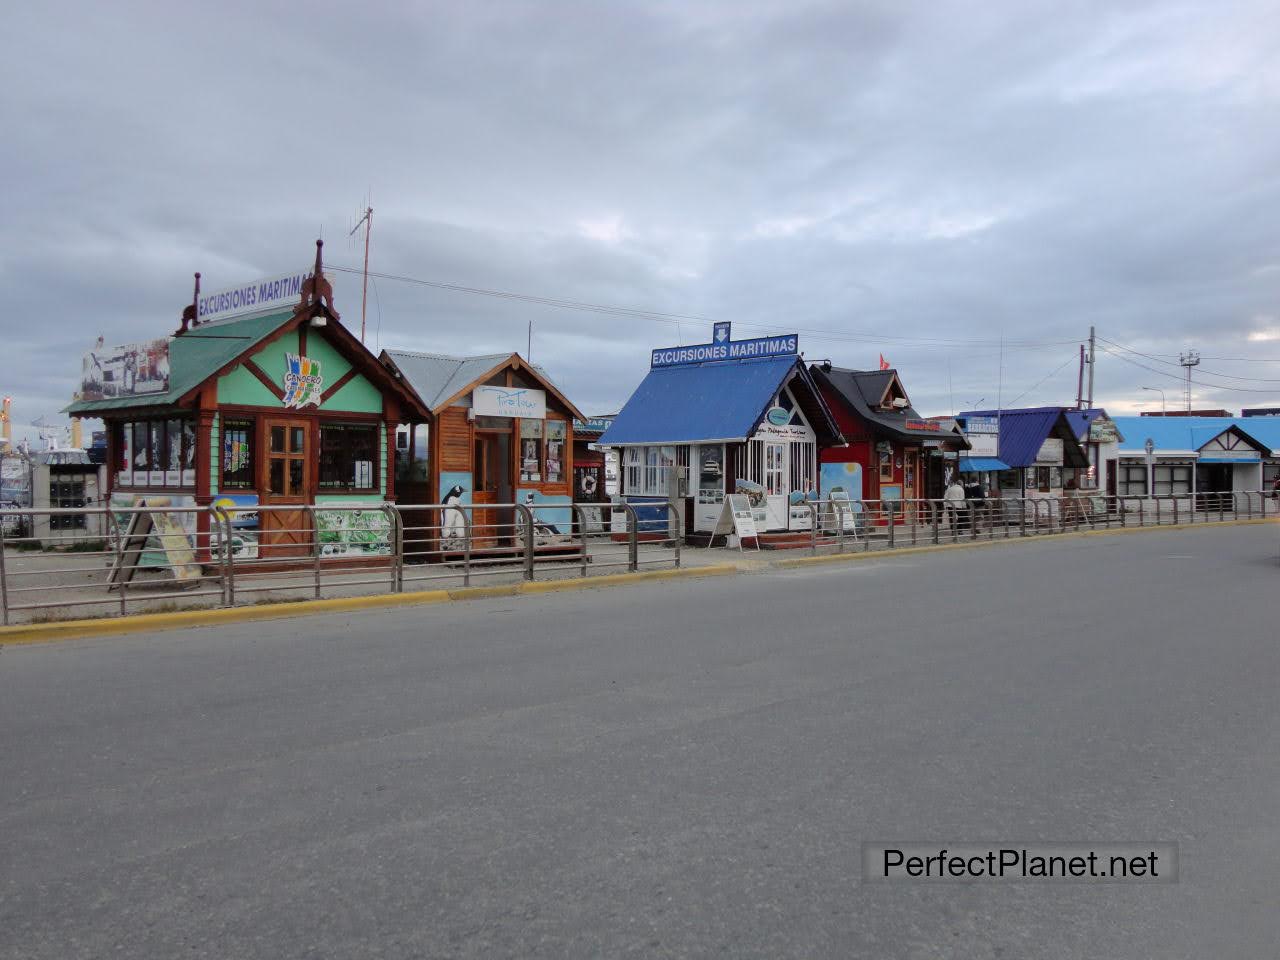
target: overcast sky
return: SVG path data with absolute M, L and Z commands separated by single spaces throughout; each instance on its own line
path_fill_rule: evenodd
M 1092 323 L 1107 342 L 1097 365 L 1096 400 L 1116 413 L 1159 408 L 1158 386 L 1180 403 L 1178 351 L 1200 349 L 1196 406 L 1280 406 L 1280 7 L 1271 2 L 1044 3 L 544 2 L 19 5 L 7 10 L 0 140 L 0 285 L 5 361 L 0 389 L 14 396 L 18 423 L 62 408 L 78 383 L 79 357 L 99 335 L 120 343 L 171 333 L 198 269 L 208 290 L 306 266 L 322 231 L 329 263 L 358 266 L 361 248 L 345 236 L 370 194 L 375 209 L 371 269 L 441 282 L 708 319 L 677 321 L 585 312 L 380 279 L 370 291 L 370 344 L 461 354 L 520 349 L 533 320 L 533 353 L 586 413 L 614 411 L 644 375 L 650 347 L 708 341 L 711 320 L 733 320 L 736 338 L 797 330 L 807 358 L 873 368 L 881 351 L 900 370 L 915 406 L 928 415 L 967 407 L 1074 402 L 1078 345 Z M 360 328 L 359 277 L 337 275 L 337 305 L 349 327 Z

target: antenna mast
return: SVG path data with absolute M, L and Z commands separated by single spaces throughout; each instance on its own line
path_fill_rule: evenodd
M 1180 364 L 1186 369 L 1186 378 L 1184 390 L 1184 398 L 1186 410 L 1189 414 L 1192 407 L 1192 381 L 1191 377 L 1193 368 L 1201 362 L 1200 354 L 1194 350 L 1189 350 L 1179 355 Z
M 370 238 L 373 210 L 372 206 L 367 206 L 366 211 L 349 233 L 349 237 L 354 235 L 361 226 L 365 226 L 363 276 L 362 296 L 361 333 L 360 338 L 363 345 L 365 340 L 366 330 L 368 271 Z

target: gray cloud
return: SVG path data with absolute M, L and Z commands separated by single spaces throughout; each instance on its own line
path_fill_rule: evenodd
M 215 288 L 305 264 L 321 230 L 331 262 L 357 264 L 360 250 L 343 237 L 371 189 L 375 214 L 373 269 L 452 283 L 736 321 L 742 333 L 800 329 L 807 355 L 872 366 L 881 351 L 900 367 L 917 406 L 935 413 L 1000 393 L 1007 402 L 1072 357 L 1091 323 L 1110 340 L 1158 358 L 1104 356 L 1098 365 L 1098 398 L 1119 409 L 1146 402 L 1143 383 L 1177 389 L 1176 353 L 1191 345 L 1209 357 L 1280 358 L 1280 329 L 1280 236 L 1276 233 L 1280 19 L 1272 4 L 1242 0 L 1217 4 L 617 3 L 88 5 L 72 10 L 30 5 L 9 14 L 10 50 L 0 63 L 4 234 L 0 236 L 5 382 L 23 420 L 61 408 L 74 386 L 80 352 L 100 334 L 118 342 L 171 330 L 197 268 Z M 706 339 L 705 324 L 621 318 L 381 280 L 370 294 L 371 325 L 381 344 L 462 352 L 524 348 L 527 321 L 534 321 L 534 353 L 585 410 L 616 409 L 644 373 L 648 347 Z M 1280 403 L 1280 384 L 1216 377 L 1280 378 L 1280 365 L 1205 359 L 1199 379 L 1256 393 L 1197 386 L 1197 404 L 1233 407 Z M 1070 402 L 1075 393 L 1072 362 L 1020 402 Z M 347 325 L 359 326 L 359 278 L 340 274 L 337 294 Z

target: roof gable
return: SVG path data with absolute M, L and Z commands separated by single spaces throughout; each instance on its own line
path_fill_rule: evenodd
M 651 368 L 599 441 L 601 445 L 666 444 L 745 440 L 753 434 L 779 391 L 788 384 L 820 441 L 841 437 L 804 364 L 793 356 L 752 359 Z
M 1064 466 L 1088 466 L 1088 461 L 1082 449 L 1074 427 L 1068 420 L 1065 409 L 1058 407 L 966 411 L 956 415 L 963 420 L 970 417 L 998 417 L 1000 422 L 998 459 L 1014 468 L 1028 467 L 1035 464 L 1046 439 L 1061 439 L 1063 443 Z
M 429 411 L 435 413 L 453 403 L 496 374 L 508 369 L 522 370 L 533 377 L 541 388 L 552 394 L 575 418 L 583 419 L 583 415 L 564 395 L 542 367 L 528 363 L 516 353 L 460 357 L 401 350 L 386 349 L 381 354 L 382 362 L 399 373 Z

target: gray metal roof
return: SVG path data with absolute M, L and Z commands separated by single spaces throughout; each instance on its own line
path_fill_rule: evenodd
M 467 357 L 459 357 L 402 350 L 384 350 L 402 373 L 409 386 L 414 389 L 427 407 L 433 410 L 468 385 L 509 360 L 513 354 L 505 353 Z M 531 365 L 538 375 L 559 389 L 543 368 L 537 365 Z

